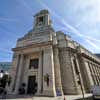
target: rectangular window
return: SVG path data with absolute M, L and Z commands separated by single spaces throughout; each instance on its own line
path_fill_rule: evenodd
M 73 62 L 76 74 L 78 75 L 79 73 L 78 68 L 76 67 L 78 67 L 77 64 L 76 60 L 74 59 L 73 58 Z
M 43 22 L 43 16 L 41 17 L 39 17 L 39 22 Z
M 39 16 L 41 17 L 37 17 L 36 20 L 36 25 L 40 25 L 44 24 L 44 16 Z
M 30 62 L 29 69 L 33 69 L 31 68 L 36 69 L 38 68 L 39 59 L 37 58 L 35 59 L 31 59 Z

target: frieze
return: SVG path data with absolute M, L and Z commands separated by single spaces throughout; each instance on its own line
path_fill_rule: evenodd
M 45 42 L 52 41 L 52 36 L 51 38 L 50 34 L 46 34 L 45 36 L 41 35 L 40 37 L 31 37 L 31 39 L 27 39 L 27 40 L 20 41 L 17 43 L 17 47 L 21 47 L 33 44 Z
M 45 27 L 44 29 L 42 28 L 41 30 L 37 29 L 36 30 L 34 29 L 30 31 L 25 35 L 24 36 L 24 37 L 18 39 L 18 41 L 21 41 L 29 39 L 38 37 L 48 35 L 46 34 L 50 34 L 54 33 L 54 31 L 52 27 Z

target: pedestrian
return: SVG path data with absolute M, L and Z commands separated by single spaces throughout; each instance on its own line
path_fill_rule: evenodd
M 5 89 L 2 94 L 2 99 L 6 99 L 7 91 Z
M 65 97 L 64 95 L 64 100 L 66 100 Z

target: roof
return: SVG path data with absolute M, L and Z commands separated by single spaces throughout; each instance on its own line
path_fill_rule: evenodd
M 42 14 L 49 14 L 49 11 L 45 9 L 43 11 L 42 9 L 39 13 L 35 14 L 34 18 L 36 16 L 38 16 Z

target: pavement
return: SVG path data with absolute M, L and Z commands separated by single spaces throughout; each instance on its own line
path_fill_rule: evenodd
M 56 97 L 46 97 L 32 96 L 26 96 L 22 95 L 24 96 L 13 96 L 15 97 L 9 96 L 5 97 L 4 95 L 4 99 L 0 99 L 1 100 L 82 100 L 83 96 L 81 95 L 68 95 Z M 92 94 L 85 94 L 85 98 L 91 98 L 92 96 Z M 93 100 L 91 99 L 84 99 L 87 100 Z

